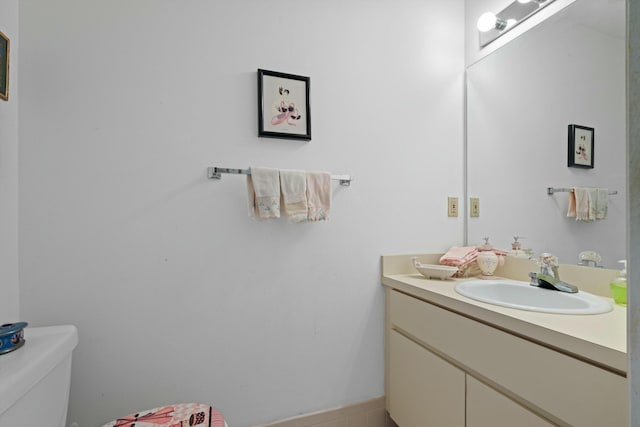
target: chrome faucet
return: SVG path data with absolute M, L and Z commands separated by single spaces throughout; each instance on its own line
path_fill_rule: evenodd
M 578 289 L 576 286 L 562 281 L 559 274 L 559 266 L 557 257 L 547 253 L 543 253 L 539 258 L 538 263 L 540 267 L 540 273 L 530 272 L 529 276 L 531 280 L 529 285 L 569 293 L 577 293 Z
M 531 278 L 530 285 L 553 290 L 570 293 L 576 293 L 579 291 L 576 286 L 557 279 L 554 277 L 543 273 L 539 274 L 534 272 L 530 272 L 529 277 Z

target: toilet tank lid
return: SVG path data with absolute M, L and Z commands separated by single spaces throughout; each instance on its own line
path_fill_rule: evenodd
M 71 324 L 45 327 L 28 327 L 24 329 L 25 343 L 23 347 L 15 351 L 0 356 L 0 415 L 4 412 L 58 365 L 69 356 L 78 343 L 78 337 L 77 328 Z

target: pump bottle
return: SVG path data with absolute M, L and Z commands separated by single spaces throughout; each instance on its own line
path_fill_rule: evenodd
M 626 306 L 627 302 L 627 275 L 626 268 L 627 260 L 620 260 L 619 262 L 623 264 L 624 268 L 622 269 L 617 277 L 611 281 L 610 286 L 612 296 L 616 304 Z

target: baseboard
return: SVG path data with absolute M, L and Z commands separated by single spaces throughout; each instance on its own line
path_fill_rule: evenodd
M 346 406 L 312 413 L 294 417 L 263 425 L 255 427 L 385 427 L 394 425 L 389 423 L 390 419 L 385 410 L 385 398 L 381 397 Z

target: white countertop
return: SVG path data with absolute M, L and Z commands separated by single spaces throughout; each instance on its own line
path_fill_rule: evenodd
M 524 338 L 557 350 L 593 364 L 623 375 L 627 373 L 627 342 L 626 325 L 627 311 L 625 307 L 613 304 L 613 310 L 609 313 L 590 315 L 570 315 L 543 313 L 509 308 L 476 301 L 459 294 L 453 289 L 457 281 L 470 279 L 452 279 L 446 280 L 428 279 L 418 273 L 401 272 L 394 268 L 385 268 L 385 257 L 383 257 L 383 270 L 382 283 L 386 286 L 414 296 L 460 314 L 491 325 Z M 406 264 L 409 265 L 410 256 L 406 255 Z

